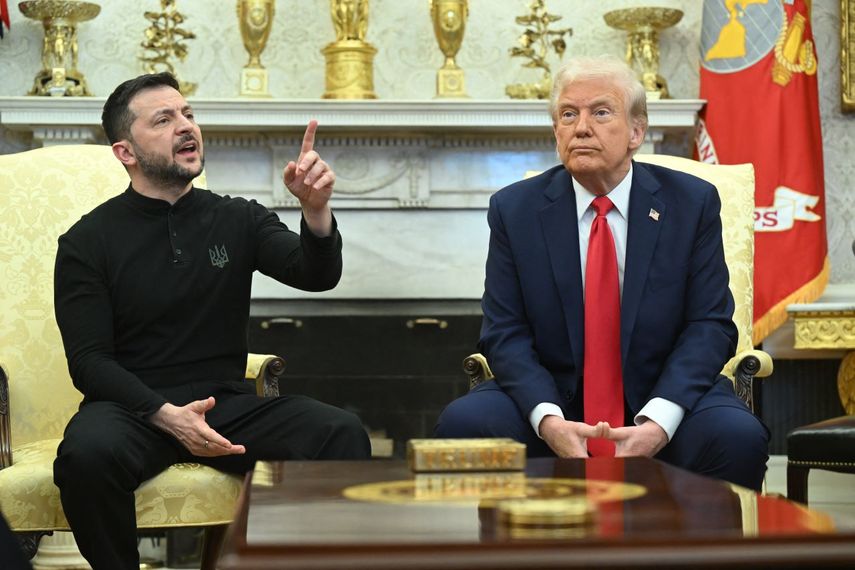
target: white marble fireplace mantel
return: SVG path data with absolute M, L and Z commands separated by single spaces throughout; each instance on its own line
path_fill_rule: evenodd
M 349 100 L 213 99 L 191 98 L 190 102 L 204 128 L 216 131 L 275 131 L 304 127 L 308 120 L 314 118 L 327 127 L 339 129 L 365 129 L 374 130 L 412 128 L 442 129 L 537 130 L 549 126 L 545 100 Z M 100 135 L 100 117 L 105 97 L 58 98 L 36 97 L 0 97 L 0 124 L 12 130 L 31 130 L 57 128 L 79 128 L 80 140 L 95 141 Z M 648 101 L 651 129 L 694 127 L 697 113 L 704 103 L 703 99 Z M 56 144 L 62 141 L 48 136 L 43 141 Z
M 288 289 L 261 277 L 254 283 L 253 295 L 258 298 L 409 299 L 480 299 L 488 236 L 485 212 L 490 194 L 523 176 L 526 171 L 547 169 L 557 163 L 547 108 L 545 101 L 494 100 L 362 101 L 212 99 L 191 98 L 191 103 L 205 135 L 208 186 L 217 192 L 251 198 L 276 209 L 292 228 L 298 222 L 297 204 L 281 184 L 281 168 L 297 155 L 304 127 L 311 118 L 319 121 L 316 147 L 337 173 L 336 191 L 332 202 L 344 240 L 345 272 L 337 289 L 317 295 Z M 32 132 L 33 146 L 105 142 L 99 125 L 104 98 L 0 97 L 0 124 L 8 130 Z M 654 152 L 667 132 L 691 133 L 704 100 L 664 100 L 648 102 L 650 128 L 642 152 Z

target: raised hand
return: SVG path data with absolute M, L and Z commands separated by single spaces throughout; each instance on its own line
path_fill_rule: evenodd
M 211 428 L 205 421 L 205 413 L 214 407 L 216 401 L 212 396 L 204 400 L 198 400 L 180 407 L 167 403 L 151 416 L 151 421 L 158 427 L 173 436 L 194 455 L 204 457 L 212 457 L 245 453 L 245 447 L 241 445 L 235 445 Z
M 308 223 L 312 221 L 308 218 L 325 218 L 328 210 L 328 202 L 331 196 L 335 180 L 335 174 L 327 163 L 323 161 L 314 149 L 315 135 L 318 125 L 317 121 L 313 120 L 308 123 L 303 139 L 299 156 L 296 161 L 290 161 L 285 167 L 283 173 L 283 182 L 289 190 L 300 202 Z

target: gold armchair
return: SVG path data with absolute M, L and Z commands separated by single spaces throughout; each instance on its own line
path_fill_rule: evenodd
M 62 343 L 53 313 L 53 276 L 57 237 L 93 207 L 126 189 L 129 177 L 108 146 L 79 145 L 51 147 L 0 157 L 0 345 L 0 509 L 32 558 L 42 535 L 69 529 L 53 479 L 53 461 L 65 426 L 82 399 L 69 378 Z M 235 509 L 242 479 L 199 464 L 177 464 L 145 483 L 136 492 L 137 525 L 140 529 L 188 527 L 206 527 L 202 568 L 212 568 Z M 264 355 L 249 355 L 246 377 L 256 382 L 259 395 L 278 395 L 278 379 L 285 369 L 282 358 Z
M 752 338 L 753 296 L 754 220 L 754 170 L 752 164 L 732 165 L 712 165 L 669 155 L 636 155 L 634 160 L 658 165 L 688 173 L 708 181 L 717 187 L 722 204 L 721 213 L 725 256 L 730 276 L 729 286 L 734 297 L 735 305 L 733 320 L 739 331 L 739 339 L 735 356 L 726 363 L 722 373 L 734 381 L 737 394 L 756 414 L 759 410 L 760 402 L 759 382 L 755 383 L 753 379 L 767 377 L 773 372 L 772 358 L 765 352 L 753 349 Z M 470 389 L 494 377 L 485 357 L 477 353 L 464 358 L 463 369 L 470 379 Z

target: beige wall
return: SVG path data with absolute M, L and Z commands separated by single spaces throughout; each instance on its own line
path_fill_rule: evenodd
M 855 282 L 855 259 L 850 248 L 855 232 L 855 193 L 848 187 L 855 170 L 855 115 L 846 116 L 839 113 L 839 0 L 814 0 L 814 23 L 820 62 L 819 74 L 827 188 L 829 241 L 833 282 Z M 681 23 L 662 34 L 662 74 L 668 79 L 674 98 L 698 97 L 698 46 L 702 2 L 698 0 L 546 0 L 550 11 L 565 17 L 559 24 L 575 30 L 568 42 L 568 54 L 623 54 L 623 34 L 604 25 L 601 14 L 612 9 L 634 5 L 676 6 L 686 12 Z M 434 93 L 435 71 L 442 63 L 428 15 L 428 0 L 371 0 L 368 40 L 380 49 L 375 61 L 375 92 L 383 99 L 430 99 Z M 262 60 L 270 71 L 270 89 L 276 98 L 318 98 L 323 91 L 324 63 L 319 50 L 334 38 L 327 0 L 278 0 L 274 27 Z M 534 80 L 533 71 L 520 68 L 522 60 L 509 58 L 508 51 L 523 28 L 514 24 L 514 17 L 525 13 L 529 0 L 470 0 L 471 13 L 458 62 L 466 71 L 468 93 L 476 99 L 502 99 L 507 83 Z M 239 70 L 247 59 L 236 24 L 235 2 L 231 0 L 177 0 L 180 11 L 187 17 L 186 27 L 197 34 L 197 39 L 189 42 L 189 58 L 178 68 L 181 78 L 199 83 L 197 95 L 205 98 L 237 97 Z M 118 82 L 142 72 L 136 57 L 147 24 L 142 11 L 159 9 L 157 0 L 101 0 L 102 12 L 96 19 L 80 26 L 80 65 L 94 94 L 105 97 Z M 14 2 L 10 2 L 12 31 L 0 44 L 0 96 L 23 95 L 30 87 L 40 59 L 41 26 L 22 17 Z M 0 153 L 28 148 L 30 141 L 0 128 Z

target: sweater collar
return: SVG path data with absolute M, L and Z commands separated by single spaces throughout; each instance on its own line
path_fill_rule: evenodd
M 179 210 L 190 206 L 195 200 L 198 193 L 197 189 L 193 187 L 173 204 L 171 204 L 165 200 L 153 198 L 145 196 L 134 190 L 130 183 L 123 196 L 126 201 L 132 206 L 145 211 L 154 212 L 170 210 L 170 209 Z

